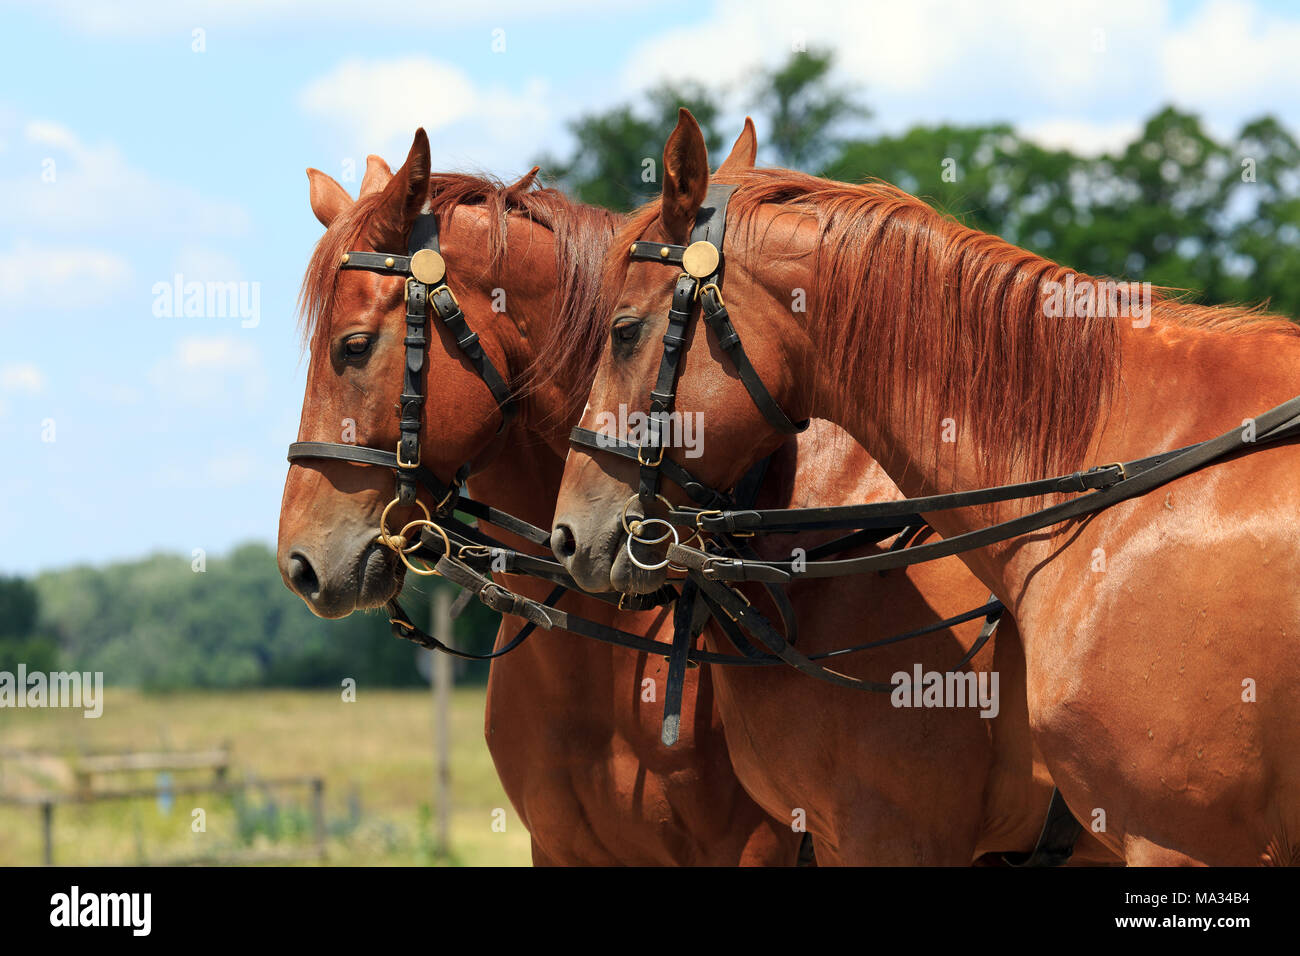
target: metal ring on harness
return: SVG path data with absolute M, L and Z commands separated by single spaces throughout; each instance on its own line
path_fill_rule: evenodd
M 625 503 L 622 510 L 620 520 L 624 532 L 630 536 L 637 534 L 633 527 L 629 526 L 627 513 L 631 504 L 640 500 L 639 495 L 632 495 Z M 673 507 L 671 503 L 661 494 L 657 494 L 656 498 L 662 503 L 671 511 Z M 633 521 L 634 525 L 645 520 L 644 516 Z
M 427 519 L 416 519 L 403 526 L 400 534 L 404 539 L 409 529 L 416 527 L 427 527 L 440 535 L 444 543 L 445 549 L 445 556 L 450 556 L 452 547 L 449 536 L 444 528 L 431 520 Z M 406 551 L 400 549 L 396 552 L 404 565 L 415 574 L 423 576 L 432 576 L 440 574 L 435 568 L 425 567 L 419 567 L 413 564 Z M 417 539 L 415 547 L 419 546 L 422 542 Z
M 389 533 L 386 527 L 386 519 L 391 509 L 400 502 L 396 496 L 382 511 L 379 526 L 379 541 L 399 554 L 410 553 L 419 547 L 419 541 L 406 548 L 405 527 L 395 535 Z M 431 516 L 428 508 L 418 498 L 413 502 L 424 513 L 425 521 L 431 521 Z
M 676 528 L 664 519 L 651 518 L 644 519 L 640 523 L 641 529 L 651 523 L 664 525 L 667 530 L 664 535 L 654 539 L 644 539 L 635 534 L 630 533 L 625 542 L 625 549 L 629 558 L 635 566 L 643 570 L 652 571 L 661 570 L 669 565 L 667 558 L 657 564 L 652 565 L 641 563 L 632 552 L 632 544 L 634 540 L 644 544 L 658 544 L 671 537 L 676 545 L 679 540 Z

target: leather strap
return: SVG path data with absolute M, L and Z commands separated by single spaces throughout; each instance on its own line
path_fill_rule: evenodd
M 1071 813 L 1058 789 L 1054 787 L 1043 827 L 1033 850 L 1028 853 L 1003 853 L 1003 859 L 1009 866 L 1020 868 L 1058 867 L 1067 863 L 1072 856 L 1076 843 L 1084 828 Z
M 772 396 L 748 358 L 739 336 L 731 322 L 717 285 L 709 282 L 703 286 L 700 293 L 701 314 L 709 328 L 713 330 L 721 348 L 727 353 L 752 400 L 769 424 L 780 433 L 795 434 L 802 432 L 808 427 L 809 419 L 796 423 L 792 422 Z
M 1120 466 L 1125 477 L 1107 486 L 1074 499 L 994 525 L 905 550 L 834 561 L 806 562 L 796 571 L 792 562 L 753 561 L 713 556 L 682 545 L 670 545 L 666 556 L 673 564 L 694 569 L 710 580 L 784 582 L 796 577 L 831 577 L 893 569 L 978 549 L 1081 516 L 1096 513 L 1122 501 L 1139 496 L 1228 455 L 1252 451 L 1265 444 L 1300 436 L 1300 397 L 1296 397 L 1256 417 L 1256 437 L 1252 443 L 1245 440 L 1241 428 L 1235 428 L 1211 440 Z M 908 499 L 880 504 L 881 510 L 896 509 L 938 510 L 925 507 L 926 499 Z M 858 521 L 866 511 L 859 510 L 856 515 Z
M 466 461 L 457 471 L 450 485 L 443 484 L 420 464 L 420 437 L 426 393 L 424 386 L 428 341 L 426 322 L 430 306 L 455 339 L 460 352 L 465 355 L 491 393 L 501 415 L 498 432 L 503 432 L 517 412 L 517 405 L 506 382 L 482 348 L 477 336 L 470 327 L 445 279 L 432 287 L 412 276 L 411 263 L 417 252 L 425 250 L 440 252 L 438 218 L 431 213 L 417 216 L 408 239 L 408 254 L 403 256 L 363 251 L 348 252 L 339 268 L 371 271 L 408 278 L 405 289 L 406 313 L 405 356 L 402 391 L 398 406 L 399 438 L 395 454 L 376 449 L 328 442 L 295 442 L 289 448 L 289 461 L 317 458 L 343 460 L 394 468 L 396 479 L 396 498 L 403 505 L 415 504 L 418 483 L 434 491 L 438 514 L 449 514 L 455 507 L 458 489 L 472 469 Z
M 668 659 L 668 672 L 664 703 L 664 713 L 661 729 L 661 741 L 665 747 L 673 747 L 679 738 L 682 699 L 689 654 L 695 637 L 692 627 L 698 592 L 698 585 L 689 579 L 684 582 L 674 609 L 674 628 L 672 644 Z

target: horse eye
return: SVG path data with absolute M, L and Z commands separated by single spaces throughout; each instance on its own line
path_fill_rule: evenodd
M 639 335 L 642 323 L 639 319 L 631 318 L 617 320 L 610 331 L 614 344 L 629 344 L 635 341 Z
M 353 335 L 344 340 L 343 345 L 343 349 L 345 354 L 350 357 L 357 357 L 365 354 L 369 349 L 372 341 L 370 337 L 366 335 Z

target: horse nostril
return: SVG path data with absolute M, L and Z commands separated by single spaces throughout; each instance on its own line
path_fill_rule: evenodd
M 319 592 L 319 580 L 310 562 L 302 552 L 295 551 L 290 554 L 287 568 L 290 582 L 295 592 L 307 599 Z
M 551 546 L 556 557 L 562 560 L 573 557 L 576 551 L 576 540 L 570 527 L 561 523 L 554 528 L 551 538 Z

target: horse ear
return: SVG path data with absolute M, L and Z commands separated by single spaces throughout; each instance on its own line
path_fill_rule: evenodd
M 535 184 L 537 175 L 540 170 L 540 166 L 534 166 L 530 171 L 522 176 L 515 182 L 506 188 L 505 192 L 511 195 L 528 191 Z
M 749 170 L 753 168 L 755 164 L 757 145 L 755 127 L 751 118 L 746 117 L 743 130 L 733 146 L 730 154 L 718 169 L 718 175 Z
M 310 189 L 309 194 L 311 208 L 321 224 L 328 228 L 337 217 L 352 206 L 353 200 L 344 188 L 330 176 L 314 168 L 307 168 Z
M 384 189 L 392 179 L 393 174 L 387 162 L 380 157 L 374 154 L 367 156 L 366 170 L 359 191 L 360 198 Z
M 695 119 L 687 109 L 680 107 L 678 123 L 665 145 L 664 157 L 661 220 L 669 236 L 674 240 L 683 241 L 689 237 L 697 215 L 706 195 L 709 178 L 707 150 L 703 135 Z
M 416 133 L 406 161 L 384 188 L 379 202 L 367 228 L 367 235 L 378 248 L 391 248 L 402 240 L 427 201 L 431 174 L 429 140 L 421 127 Z

